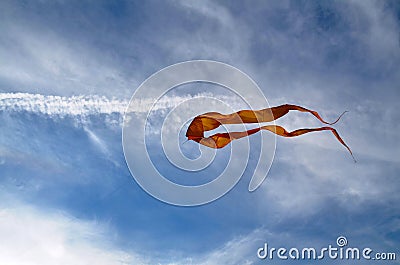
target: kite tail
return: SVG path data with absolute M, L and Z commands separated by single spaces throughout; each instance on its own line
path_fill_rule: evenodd
M 317 111 L 310 110 L 306 108 L 297 105 L 285 104 L 286 105 L 282 105 L 275 107 L 273 107 L 270 109 L 274 118 L 274 120 L 278 119 L 283 116 L 287 114 L 288 112 L 292 110 L 296 110 L 302 112 L 307 112 L 311 114 L 323 123 L 329 125 L 333 125 L 338 122 L 341 118 L 347 111 L 343 112 L 335 121 L 330 123 L 326 121 L 321 117 Z
M 257 123 L 261 123 L 273 121 L 289 113 L 289 111 L 294 110 L 302 112 L 307 112 L 311 114 L 324 124 L 332 125 L 338 122 L 347 111 L 343 112 L 335 121 L 330 123 L 321 118 L 318 112 L 296 105 L 285 104 L 280 106 L 253 111 L 254 110 L 242 110 L 235 113 L 227 114 L 223 114 L 216 112 L 205 113 L 194 118 L 189 127 L 186 133 L 188 140 L 192 140 L 209 147 L 214 148 L 222 148 L 229 144 L 233 140 L 243 138 L 262 130 L 267 130 L 283 137 L 294 137 L 311 132 L 330 130 L 336 138 L 349 152 L 355 162 L 356 161 L 350 148 L 343 140 L 335 129 L 329 126 L 309 129 L 300 129 L 290 132 L 286 131 L 283 127 L 274 125 L 268 125 L 259 127 L 246 131 L 241 132 L 219 133 L 213 135 L 209 137 L 204 137 L 204 132 L 212 130 L 224 124 L 236 124 Z
M 307 133 L 319 131 L 324 131 L 328 130 L 332 132 L 338 141 L 348 150 L 354 161 L 355 162 L 357 161 L 356 160 L 350 148 L 349 147 L 340 136 L 336 129 L 327 126 L 323 127 L 315 128 L 308 128 L 298 129 L 289 133 L 287 130 L 280 126 L 274 125 L 266 125 L 268 126 L 264 126 L 260 127 L 260 129 L 267 130 L 276 134 L 280 136 L 287 137 L 294 137 L 302 135 Z

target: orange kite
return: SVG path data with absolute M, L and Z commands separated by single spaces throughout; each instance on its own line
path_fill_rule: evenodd
M 205 113 L 195 117 L 189 126 L 185 136 L 189 139 L 211 148 L 222 148 L 229 144 L 233 140 L 249 136 L 261 130 L 267 130 L 278 135 L 285 137 L 294 137 L 311 132 L 328 130 L 332 132 L 339 142 L 346 147 L 355 161 L 354 157 L 351 150 L 339 135 L 337 131 L 334 128 L 327 126 L 316 128 L 308 128 L 300 129 L 290 132 L 286 131 L 283 127 L 274 125 L 268 125 L 255 128 L 247 131 L 240 132 L 218 133 L 205 138 L 204 132 L 212 130 L 217 128 L 223 124 L 232 124 L 255 123 L 271 122 L 285 115 L 291 110 L 296 110 L 302 112 L 306 112 L 310 113 L 323 123 L 329 125 L 335 124 L 342 116 L 345 112 L 333 123 L 329 123 L 322 119 L 317 112 L 295 105 L 284 104 L 280 106 L 253 111 L 254 110 L 243 110 L 233 113 L 225 115 L 217 112 L 213 112 Z

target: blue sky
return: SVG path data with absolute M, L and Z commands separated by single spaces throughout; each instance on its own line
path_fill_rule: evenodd
M 277 247 L 321 247 L 334 243 L 339 235 L 347 236 L 350 246 L 369 247 L 381 252 L 397 252 L 398 259 L 386 264 L 398 264 L 400 240 L 399 149 L 400 114 L 397 107 L 400 96 L 400 6 L 398 1 L 257 1 L 251 2 L 209 1 L 151 1 L 141 2 L 105 1 L 1 1 L 0 9 L 0 264 L 262 264 L 270 261 L 257 260 L 256 250 L 266 242 Z M 207 59 L 225 62 L 239 68 L 256 81 L 272 106 L 287 103 L 298 104 L 318 111 L 329 121 L 345 110 L 349 111 L 335 127 L 353 150 L 358 161 L 355 165 L 347 152 L 329 133 L 319 133 L 292 139 L 278 138 L 275 158 L 267 179 L 255 193 L 246 191 L 251 176 L 247 173 L 228 194 L 213 203 L 196 207 L 176 207 L 158 201 L 142 190 L 133 179 L 126 165 L 121 142 L 122 115 L 135 89 L 153 73 L 171 64 L 194 59 Z M 290 130 L 319 124 L 307 114 L 292 113 L 278 122 Z M 167 162 L 156 156 L 152 158 L 173 179 L 185 182 L 185 174 L 170 170 Z M 166 96 L 167 102 L 178 102 L 181 97 L 194 95 L 182 92 Z M 210 93 L 207 85 L 192 86 L 196 93 Z M 195 143 L 187 143 L 186 148 L 195 150 Z M 339 264 L 339 261 L 324 260 L 325 264 Z M 210 172 L 220 170 L 215 165 Z

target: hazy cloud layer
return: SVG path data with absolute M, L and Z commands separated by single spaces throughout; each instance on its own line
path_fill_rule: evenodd
M 0 191 L 19 202 L 0 206 L 1 262 L 9 264 L 84 264 L 88 263 L 109 264 L 256 264 L 255 252 L 265 240 L 278 246 L 304 245 L 323 246 L 333 242 L 339 234 L 347 236 L 351 244 L 370 246 L 383 251 L 394 251 L 399 244 L 399 141 L 400 117 L 398 109 L 400 74 L 399 1 L 277 1 L 263 2 L 193 1 L 99 2 L 95 5 L 79 1 L 35 2 L 2 1 L 0 5 Z M 121 117 L 134 90 L 153 73 L 171 64 L 191 59 L 209 59 L 229 63 L 245 72 L 258 83 L 272 106 L 287 103 L 299 104 L 318 111 L 328 120 L 334 120 L 342 111 L 349 111 L 335 127 L 352 149 L 358 162 L 354 164 L 346 151 L 330 133 L 317 133 L 293 139 L 278 138 L 275 160 L 267 179 L 256 193 L 247 193 L 250 172 L 246 172 L 241 182 L 223 198 L 203 207 L 181 208 L 162 204 L 146 194 L 132 179 L 125 165 L 121 143 Z M 158 112 L 151 118 L 154 125 L 162 124 L 160 118 L 182 101 L 208 95 L 209 88 L 203 87 L 194 94 L 166 95 L 155 107 Z M 276 122 L 291 130 L 322 125 L 308 114 L 292 113 Z M 142 99 L 134 104 L 137 113 L 153 104 L 154 99 Z M 183 172 L 168 171 L 169 164 L 162 160 L 154 161 L 177 178 L 188 178 Z M 235 106 L 242 106 L 228 95 L 223 94 L 219 97 Z M 188 142 L 186 149 L 197 147 Z

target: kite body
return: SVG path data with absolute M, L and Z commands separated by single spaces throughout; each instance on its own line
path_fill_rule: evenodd
M 285 115 L 291 110 L 310 113 L 323 123 L 329 125 L 335 124 L 341 117 L 344 113 L 333 123 L 329 123 L 322 119 L 317 112 L 295 105 L 284 104 L 280 106 L 253 111 L 254 110 L 243 110 L 229 114 L 223 114 L 216 112 L 205 113 L 195 117 L 189 126 L 186 134 L 187 140 L 192 140 L 211 148 L 222 148 L 229 144 L 233 140 L 249 136 L 261 130 L 266 130 L 284 137 L 294 137 L 311 132 L 320 131 L 331 131 L 337 139 L 350 153 L 354 159 L 351 149 L 346 144 L 335 129 L 329 126 L 314 128 L 305 128 L 289 132 L 280 126 L 274 125 L 267 125 L 258 127 L 247 131 L 239 132 L 218 133 L 207 137 L 204 136 L 204 132 L 213 130 L 222 125 L 233 124 L 245 124 L 271 122 Z

